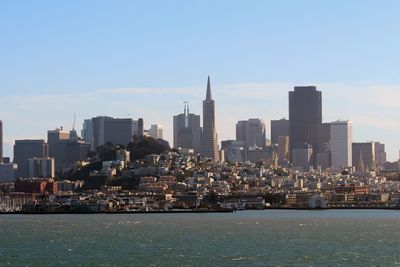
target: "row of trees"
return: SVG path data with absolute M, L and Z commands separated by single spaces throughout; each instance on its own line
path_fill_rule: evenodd
M 162 152 L 170 150 L 169 145 L 162 140 L 156 140 L 151 137 L 138 137 L 134 136 L 133 141 L 126 146 L 122 145 L 115 145 L 109 142 L 103 145 L 98 147 L 95 152 L 91 152 L 90 157 L 96 156 L 102 161 L 110 161 L 116 159 L 116 151 L 119 149 L 125 149 L 130 152 L 130 160 L 133 161 L 143 159 L 145 156 L 153 154 L 161 154 Z

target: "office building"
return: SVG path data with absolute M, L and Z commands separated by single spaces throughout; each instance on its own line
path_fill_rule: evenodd
M 279 136 L 278 139 L 278 162 L 281 166 L 284 165 L 289 162 L 290 158 L 289 157 L 289 136 Z
M 240 141 L 232 140 L 226 140 L 221 142 L 221 149 L 224 153 L 225 161 L 232 162 L 244 162 L 246 154 L 245 156 L 244 142 Z
M 184 149 L 193 149 L 195 154 L 200 153 L 201 129 L 200 122 L 200 116 L 189 112 L 189 105 L 185 102 L 184 109 L 184 113 L 173 116 L 173 147 L 177 149 L 181 148 Z
M 299 169 L 303 171 L 309 171 L 311 166 L 312 166 L 311 161 L 312 153 L 313 153 L 311 145 L 305 144 L 302 148 L 300 147 L 293 149 L 292 162 L 293 167 Z
M 352 163 L 355 168 L 357 172 L 366 172 L 375 171 L 376 169 L 375 147 L 375 142 L 366 142 L 364 143 L 353 143 L 352 146 Z
M 298 86 L 294 88 L 294 91 L 289 91 L 289 110 L 290 132 L 289 139 L 290 137 L 290 151 L 296 148 L 303 148 L 305 144 L 311 145 L 315 151 L 318 146 L 318 128 L 322 123 L 322 96 L 321 92 L 317 90 L 315 86 Z
M 261 161 L 266 162 L 268 162 L 272 160 L 273 152 L 270 147 L 267 147 L 263 148 L 249 148 L 244 150 L 245 156 L 245 161 L 248 161 L 253 163 L 257 163 Z
M 49 146 L 49 153 L 51 154 L 52 147 L 51 146 L 61 140 L 69 140 L 70 138 L 70 134 L 68 131 L 64 131 L 62 127 L 54 130 L 50 130 L 48 131 L 48 135 L 47 142 Z
M 143 129 L 139 126 L 143 124 L 143 119 L 139 119 L 139 121 L 135 121 L 130 118 L 116 118 L 101 116 L 93 118 L 91 124 L 89 122 L 87 123 L 88 127 L 85 133 L 89 137 L 91 129 L 92 131 L 92 138 L 85 137 L 92 140 L 91 146 L 91 150 L 94 150 L 98 147 L 110 142 L 116 145 L 122 145 L 126 146 L 128 144 L 132 141 L 134 135 L 138 135 L 138 127 L 142 130 L 142 137 L 143 133 Z
M 265 124 L 262 119 L 250 119 L 246 121 L 239 121 L 236 125 L 236 141 L 240 141 L 244 142 L 246 148 L 255 147 L 262 148 L 266 148 L 266 137 Z
M 150 129 L 148 131 L 148 135 L 154 139 L 163 139 L 163 126 L 161 125 L 156 124 L 152 124 Z
M 47 137 L 48 135 L 47 141 L 49 149 L 49 157 L 54 158 L 55 160 L 55 165 L 57 170 L 59 170 L 63 167 L 61 167 L 65 161 L 65 146 L 68 141 L 69 143 L 70 137 L 70 132 L 66 131 L 64 131 L 62 127 L 54 130 L 50 130 L 49 129 Z
M 353 166 L 352 141 L 352 123 L 349 121 L 336 121 L 331 123 L 331 153 L 332 169 L 341 169 Z
M 16 140 L 14 147 L 14 163 L 18 164 L 18 169 L 16 177 L 28 177 L 28 169 L 27 160 L 31 158 L 47 158 L 49 153 L 47 143 L 43 140 Z
M 106 143 L 110 142 L 115 145 L 123 145 L 125 146 L 131 142 L 134 134 L 133 129 L 133 120 L 129 118 L 127 119 L 108 118 L 104 120 L 104 143 Z
M 271 143 L 274 144 L 278 144 L 279 140 L 279 136 L 290 136 L 290 124 L 289 120 L 285 119 L 281 119 L 279 120 L 271 120 Z
M 84 121 L 82 129 L 81 134 L 82 139 L 86 141 L 86 143 L 90 144 L 92 152 L 93 151 L 94 151 L 93 134 L 93 126 L 92 119 L 86 119 Z
M 99 116 L 98 117 L 92 118 L 92 129 L 93 133 L 92 140 L 93 144 L 92 146 L 94 151 L 97 147 L 98 147 L 105 144 L 106 143 L 105 138 L 105 134 L 104 127 L 105 129 L 104 123 L 105 125 L 105 120 L 109 119 L 113 119 L 111 117 Z
M 55 176 L 55 162 L 54 158 L 32 158 L 27 160 L 28 170 L 28 178 L 54 178 Z
M 17 164 L 13 163 L 0 163 L 0 182 L 11 182 L 15 181 L 17 168 L 18 168 Z
M 90 150 L 90 144 L 87 143 L 83 140 L 72 140 L 66 144 L 66 161 L 64 165 L 62 168 L 68 167 L 77 162 L 86 160 L 89 152 Z
M 376 166 L 380 169 L 387 161 L 385 148 L 385 144 L 383 144 L 379 142 L 375 142 L 375 148 Z

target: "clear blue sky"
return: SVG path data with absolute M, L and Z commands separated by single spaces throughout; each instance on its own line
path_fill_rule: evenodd
M 0 1 L 0 88 L 1 94 L 0 117 L 5 123 L 6 154 L 11 155 L 11 146 L 15 138 L 45 138 L 47 130 L 61 125 L 71 129 L 73 113 L 77 112 L 79 127 L 84 118 L 100 115 L 145 117 L 147 127 L 152 123 L 164 124 L 167 139 L 172 140 L 172 116 L 183 109 L 182 101 L 189 100 L 193 111 L 201 114 L 201 101 L 205 94 L 206 77 L 211 74 L 214 98 L 217 104 L 217 129 L 221 139 L 234 138 L 234 122 L 251 117 L 262 117 L 269 125 L 269 120 L 287 116 L 287 93 L 294 85 L 315 84 L 323 92 L 324 120 L 331 121 L 339 118 L 352 120 L 354 125 L 354 141 L 378 140 L 387 144 L 387 150 L 391 160 L 398 159 L 400 128 L 398 123 L 400 88 L 400 15 L 400 1 L 341 0 L 337 1 L 161 1 L 11 1 Z

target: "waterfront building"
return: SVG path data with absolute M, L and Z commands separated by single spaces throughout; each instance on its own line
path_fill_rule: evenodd
M 262 119 L 251 119 L 244 121 L 238 121 L 236 125 L 236 141 L 240 141 L 244 142 L 246 148 L 253 147 L 257 147 L 262 148 L 266 147 L 266 137 L 265 124 Z
M 201 133 L 200 116 L 189 112 L 189 105 L 185 102 L 184 109 L 184 113 L 173 116 L 173 147 L 177 149 L 181 148 L 186 149 L 193 149 L 195 154 L 200 153 Z
M 335 169 L 340 169 L 348 167 L 353 166 L 352 141 L 352 123 L 349 121 L 336 121 L 331 123 L 331 151 L 332 167 Z
M 271 143 L 274 144 L 278 144 L 279 142 L 279 136 L 290 136 L 290 121 L 284 118 L 283 119 L 277 120 L 271 120 Z
M 202 155 L 212 159 L 219 162 L 219 153 L 217 135 L 216 131 L 215 114 L 215 102 L 212 98 L 211 92 L 210 77 L 208 77 L 207 87 L 206 98 L 203 102 L 203 129 L 201 141 L 201 147 Z
M 43 194 L 47 193 L 52 194 L 56 194 L 58 191 L 58 184 L 54 179 L 50 178 L 51 179 L 45 178 L 37 178 L 31 179 L 33 178 L 24 179 L 18 178 L 15 183 L 15 192 L 34 194 Z
M 43 140 L 16 140 L 14 147 L 14 161 L 18 166 L 18 170 L 16 176 L 19 177 L 28 177 L 28 169 L 27 160 L 31 158 L 47 158 L 49 154 L 48 147 L 47 143 Z
M 297 148 L 303 148 L 305 144 L 311 145 L 314 151 L 318 146 L 318 130 L 322 122 L 322 93 L 317 90 L 315 86 L 296 86 L 293 91 L 289 91 L 289 103 L 290 139 L 290 151 Z M 292 159 L 293 161 L 293 154 Z

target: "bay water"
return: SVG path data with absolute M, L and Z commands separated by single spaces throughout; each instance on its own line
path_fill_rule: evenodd
M 139 214 L 47 215 L 0 215 L 0 266 L 400 266 L 400 210 L 331 210 L 313 211 L 291 210 L 266 210 L 262 211 L 246 211 L 233 213 Z

